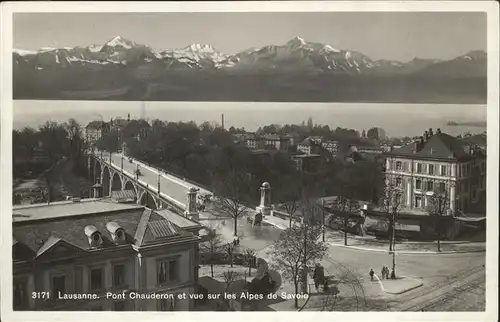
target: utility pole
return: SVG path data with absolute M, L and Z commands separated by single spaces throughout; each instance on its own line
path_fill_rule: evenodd
M 393 257 L 393 262 L 392 269 L 395 275 L 396 269 L 396 255 L 395 244 L 396 246 L 395 237 L 395 213 L 392 214 L 393 220 L 393 229 L 392 233 L 393 237 L 392 239 L 393 245 L 392 249 Z
M 324 207 L 325 203 L 324 199 L 321 200 L 322 212 L 322 241 L 325 242 L 325 229 L 326 231 L 325 222 L 325 212 Z

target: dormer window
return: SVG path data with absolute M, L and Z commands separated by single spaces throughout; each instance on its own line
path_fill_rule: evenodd
M 102 245 L 103 244 L 103 240 L 100 232 L 98 231 L 96 227 L 92 225 L 87 225 L 84 230 L 86 235 L 87 236 L 89 241 L 89 245 L 92 247 L 98 247 Z
M 112 238 L 113 242 L 118 243 L 124 243 L 126 240 L 126 236 L 125 231 L 120 225 L 115 222 L 109 222 L 106 224 L 106 228 L 109 232 Z

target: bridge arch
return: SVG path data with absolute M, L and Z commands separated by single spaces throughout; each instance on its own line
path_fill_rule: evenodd
M 99 181 L 102 185 L 102 178 L 101 176 L 102 172 L 102 168 L 100 162 L 96 161 L 95 160 L 94 168 L 94 172 L 93 176 L 94 180 L 93 184 L 96 183 L 96 180 L 99 179 Z
M 122 181 L 119 174 L 115 172 L 112 178 L 111 185 L 111 191 L 120 191 L 122 188 Z
M 144 205 L 149 208 L 153 210 L 157 210 L 158 208 L 156 200 L 148 191 L 144 191 L 141 196 L 139 200 L 141 205 Z
M 135 185 L 131 182 L 133 181 L 127 180 L 125 183 L 124 187 L 123 185 L 123 190 L 133 190 L 135 195 L 136 195 L 137 198 L 137 191 Z
M 110 180 L 111 182 L 110 174 L 111 176 L 109 168 L 106 165 L 103 170 L 102 181 L 103 192 L 103 196 L 109 196 L 110 192 Z

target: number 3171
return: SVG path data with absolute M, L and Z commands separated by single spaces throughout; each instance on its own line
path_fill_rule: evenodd
M 32 299 L 49 299 L 50 297 L 50 292 L 32 292 Z

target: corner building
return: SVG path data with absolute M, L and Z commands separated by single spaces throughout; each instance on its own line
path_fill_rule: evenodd
M 117 203 L 104 199 L 87 199 L 74 201 L 13 207 L 13 288 L 14 310 L 117 311 L 191 311 L 195 303 L 190 299 L 176 299 L 179 293 L 191 294 L 195 292 L 197 287 L 198 243 L 199 224 L 167 209 L 156 212 L 141 205 Z M 141 294 L 164 293 L 174 294 L 174 299 L 142 300 L 131 300 L 127 294 L 134 291 Z M 96 299 L 57 299 L 58 292 L 69 295 L 92 294 Z M 106 298 L 106 292 L 127 295 L 122 299 Z M 37 298 L 33 298 L 33 291 Z
M 485 200 L 486 182 L 486 151 L 477 147 L 465 144 L 461 139 L 442 133 L 438 128 L 435 134 L 430 128 L 416 141 L 393 151 L 383 153 L 386 157 L 386 165 L 385 170 L 386 182 L 392 181 L 395 185 L 403 190 L 403 210 L 414 212 L 425 212 L 429 203 L 429 198 L 436 191 L 446 192 L 449 197 L 449 207 L 448 214 L 453 215 L 459 212 L 466 213 L 477 204 Z

